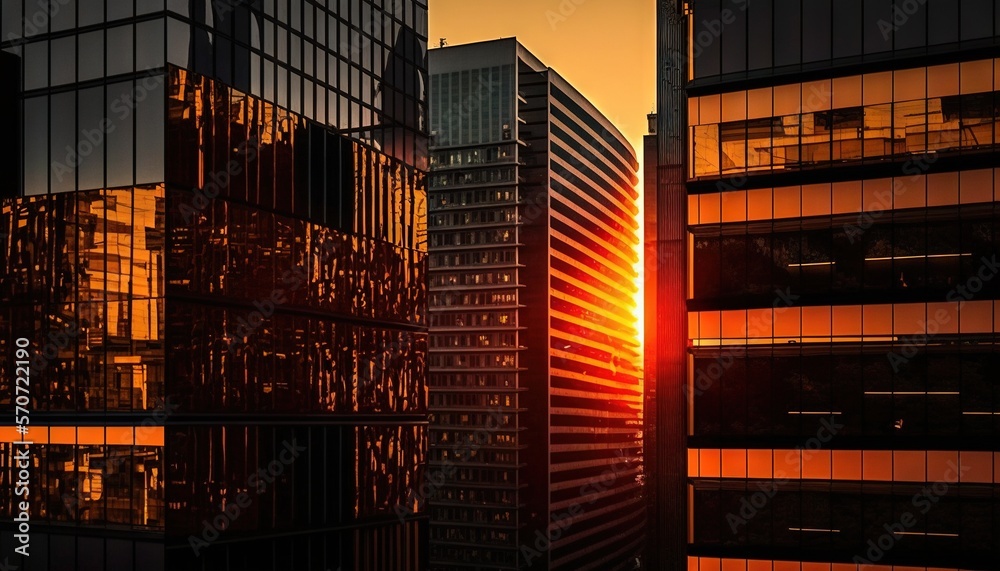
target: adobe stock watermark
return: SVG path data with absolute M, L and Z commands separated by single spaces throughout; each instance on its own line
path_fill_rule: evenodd
M 906 364 L 919 353 L 920 348 L 925 346 L 940 333 L 942 327 L 951 322 L 953 316 L 943 308 L 937 310 L 932 317 L 926 320 L 918 320 L 917 325 L 924 330 L 924 333 L 901 337 L 902 347 L 888 352 L 887 357 L 894 371 L 898 373 L 901 367 Z M 1000 271 L 1000 263 L 994 254 L 989 260 L 984 256 L 980 259 L 982 263 L 976 274 L 967 279 L 965 283 L 957 286 L 948 292 L 945 299 L 949 302 L 957 304 L 960 311 L 968 301 L 972 301 L 978 293 L 982 291 L 986 284 L 995 278 Z
M 68 349 L 73 341 L 81 335 L 84 331 L 76 321 L 69 321 L 60 330 L 49 332 L 46 338 L 47 342 L 43 345 L 32 355 L 30 366 L 32 373 L 40 373 L 46 369 L 52 361 L 58 358 L 60 352 Z
M 733 535 L 737 534 L 741 526 L 747 525 L 777 494 L 780 488 L 792 480 L 783 471 L 774 472 L 772 481 L 767 484 L 757 482 L 758 491 L 748 497 L 741 497 L 739 513 L 729 512 L 725 517 Z M 795 463 L 797 456 L 801 464 L 813 457 L 815 453 L 835 438 L 845 425 L 837 423 L 834 415 L 820 420 L 821 427 L 817 431 L 816 435 L 807 440 L 803 445 L 797 447 L 786 454 L 785 460 L 787 464 Z
M 278 308 L 289 301 L 288 295 L 302 288 L 309 281 L 306 269 L 301 266 L 296 266 L 282 274 L 280 280 L 283 287 L 277 287 L 265 298 L 259 299 L 252 302 L 255 309 L 245 315 L 236 318 L 237 326 L 233 332 L 225 332 L 228 350 L 232 352 L 239 346 L 245 344 L 252 335 L 265 323 L 272 318 Z
M 925 535 L 925 532 L 917 532 L 909 531 L 919 523 L 913 510 L 919 511 L 920 515 L 926 515 L 949 491 L 950 485 L 958 483 L 966 472 L 970 470 L 970 466 L 958 467 L 953 461 L 948 461 L 944 479 L 927 486 L 922 489 L 912 497 L 911 504 L 914 509 L 905 512 L 894 522 L 883 524 L 884 533 L 875 539 L 869 539 L 867 543 L 868 549 L 863 555 L 855 555 L 851 562 L 861 565 L 872 565 L 882 560 L 889 551 L 908 535 Z
M 721 378 L 725 371 L 732 367 L 735 361 L 746 357 L 747 351 L 747 345 L 734 345 L 728 347 L 711 363 L 704 369 L 698 368 L 693 384 L 694 388 L 690 388 L 688 384 L 684 384 L 682 390 L 689 399 L 693 396 L 701 396 Z M 759 316 L 749 320 L 744 330 L 744 334 L 747 338 L 756 336 L 771 330 L 774 320 L 774 316 L 785 312 L 794 305 L 801 296 L 791 293 L 790 287 L 783 290 L 775 290 L 776 297 L 772 304 L 773 312 L 764 312 Z
M 276 287 L 267 297 L 253 301 L 254 309 L 246 315 L 236 318 L 237 328 L 232 332 L 226 331 L 225 335 L 228 347 L 230 351 L 247 342 L 249 337 L 255 332 L 274 315 L 279 307 L 289 302 L 288 294 L 296 292 L 309 282 L 308 270 L 301 265 L 297 265 L 283 272 L 280 280 L 283 287 Z M 335 240 L 328 238 L 318 246 L 317 264 L 323 264 L 335 255 L 339 260 L 342 244 Z
M 909 160 L 903 165 L 902 174 L 911 175 L 907 178 L 893 176 L 891 189 L 878 191 L 873 194 L 873 200 L 865 211 L 858 214 L 855 222 L 843 224 L 843 229 L 850 243 L 853 244 L 887 212 L 892 210 L 894 197 L 901 196 L 906 193 L 919 178 L 926 173 L 939 158 L 936 153 L 926 152 L 918 157 Z
M 75 7 L 75 0 L 38 0 L 34 2 L 29 1 L 25 5 L 26 10 L 34 5 L 35 9 L 30 16 L 26 14 L 22 17 L 23 33 L 19 36 L 13 32 L 9 33 L 6 39 L 14 46 L 22 45 L 41 33 L 48 31 L 51 20 L 63 10 L 72 11 Z
M 241 491 L 232 502 L 223 501 L 219 506 L 220 513 L 210 521 L 206 519 L 202 521 L 203 529 L 199 535 L 192 534 L 188 536 L 188 542 L 195 555 L 199 556 L 201 551 L 219 538 L 224 531 L 230 528 L 252 504 L 255 497 L 246 491 Z M 276 459 L 247 478 L 245 485 L 246 489 L 259 496 L 264 493 L 307 448 L 299 445 L 294 440 L 282 442 L 282 448 Z
M 98 149 L 103 146 L 108 135 L 114 133 L 121 122 L 130 118 L 137 105 L 146 100 L 153 91 L 161 87 L 165 81 L 165 73 L 152 73 L 147 75 L 142 79 L 136 81 L 133 94 L 124 94 L 111 101 L 109 109 L 114 113 L 113 118 L 103 117 L 95 127 L 81 129 L 79 134 L 82 135 L 74 146 L 69 145 L 65 146 L 65 155 L 62 161 L 51 161 L 51 174 L 58 182 L 62 182 L 66 176 L 73 177 L 74 173 L 73 169 L 77 168 Z
M 622 450 L 617 450 L 615 459 L 611 460 L 611 466 L 599 476 L 590 478 L 588 482 L 579 488 L 580 498 L 576 500 L 562 512 L 553 513 L 545 534 L 536 529 L 534 540 L 531 544 L 524 543 L 520 545 L 519 550 L 528 567 L 534 566 L 535 560 L 551 549 L 552 543 L 561 538 L 586 511 L 585 507 L 593 504 L 606 492 L 614 487 L 619 479 L 623 474 L 631 472 L 637 468 L 638 460 L 632 457 L 626 458 Z
M 737 18 L 737 12 L 727 7 L 721 10 L 719 18 L 703 19 L 700 23 L 696 23 L 691 38 L 691 59 L 695 60 L 703 54 L 705 50 L 721 38 L 725 26 L 733 24 Z M 670 49 L 667 59 L 674 69 L 685 70 L 688 56 L 683 50 Z M 747 12 L 749 0 L 732 0 L 739 12 Z
M 877 25 L 882 35 L 884 40 L 888 41 L 893 33 L 909 22 L 911 17 L 917 13 L 921 7 L 926 4 L 927 0 L 903 0 L 901 5 L 897 2 L 893 3 L 892 11 L 893 13 L 891 22 L 884 19 L 878 19 Z
M 415 513 L 419 506 L 435 496 L 440 489 L 444 486 L 460 467 L 450 458 L 446 458 L 437 469 L 427 475 L 424 481 L 414 488 L 409 489 L 405 503 L 398 504 L 393 508 L 400 523 L 405 523 L 407 517 Z M 452 457 L 461 458 L 460 462 L 465 462 L 470 452 L 476 451 L 489 444 L 490 437 L 503 427 L 503 409 L 498 407 L 486 418 L 485 426 L 478 427 L 473 431 L 469 440 L 456 447 Z
M 126 439 L 131 438 L 135 446 L 142 446 L 158 432 L 157 427 L 164 426 L 166 419 L 181 407 L 168 397 L 164 399 L 157 399 L 157 405 L 142 422 L 141 424 L 135 427 L 121 428 L 121 436 Z M 102 460 L 91 460 L 91 468 L 101 468 L 104 475 L 110 474 L 112 468 L 116 469 L 122 465 L 131 461 L 131 457 L 122 455 L 113 457 L 107 456 Z M 82 488 L 75 493 L 64 493 L 62 497 L 63 505 L 69 515 L 75 518 L 76 514 L 75 510 L 86 501 Z M 106 430 L 110 433 L 114 429 L 109 426 Z
M 559 25 L 567 20 L 576 13 L 580 6 L 586 3 L 589 0 L 561 0 L 555 10 L 550 9 L 546 10 L 545 16 L 552 30 L 556 30 Z
M 359 375 L 359 388 L 365 390 L 380 383 L 388 376 L 390 372 L 397 369 L 397 365 L 412 351 L 417 341 L 411 332 L 404 332 L 399 339 L 386 344 L 374 357 L 369 364 Z

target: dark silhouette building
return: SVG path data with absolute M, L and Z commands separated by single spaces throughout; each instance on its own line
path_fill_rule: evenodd
M 426 455 L 426 3 L 368 1 L 155 0 L 39 3 L 2 2 L 2 118 L 16 150 L 5 153 L 0 210 L 0 409 L 10 416 L 0 431 L 0 557 L 20 569 L 83 570 L 414 570 L 426 568 L 427 515 L 423 504 L 399 511 L 421 479 Z M 16 391 L 18 338 L 30 344 L 30 391 Z M 15 552 L 21 501 L 30 507 L 30 560 Z M 22 440 L 31 440 L 29 491 L 20 492 Z M 11 424 L 20 404 L 30 411 L 30 431 L 21 436 Z
M 512 38 L 431 50 L 430 315 L 429 377 L 432 419 L 430 443 L 431 569 L 633 569 L 640 553 L 644 522 L 642 499 L 642 390 L 635 310 L 638 233 L 635 153 L 620 132 L 573 87 Z
M 934 1 L 850 0 L 701 0 L 659 3 L 658 246 L 668 252 L 684 226 L 688 276 L 685 284 L 673 258 L 653 257 L 659 276 L 657 334 L 658 463 L 655 471 L 659 569 L 741 570 L 996 569 L 1000 556 L 1000 439 L 1000 393 L 996 383 L 1000 228 L 997 209 L 1000 4 L 987 0 Z M 687 371 L 678 365 L 679 338 L 687 339 Z M 687 323 L 671 310 L 686 300 Z

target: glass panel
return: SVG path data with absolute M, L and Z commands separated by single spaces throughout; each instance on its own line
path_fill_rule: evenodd
M 164 182 L 165 135 L 164 130 L 165 125 L 164 110 L 165 103 L 164 76 L 159 75 L 146 78 L 137 82 L 136 89 L 136 123 L 139 127 L 136 136 L 136 184 Z
M 725 0 L 723 4 L 724 10 L 728 10 L 729 20 L 725 23 L 724 34 L 722 41 L 724 45 L 722 51 L 722 73 L 741 72 L 747 70 L 747 5 L 741 0 Z
M 960 29 L 960 40 L 965 41 L 989 37 L 993 35 L 993 14 L 994 4 L 993 0 L 960 0 L 959 12 L 961 16 Z
M 927 42 L 927 11 L 926 4 L 922 2 L 915 3 L 910 0 L 894 0 L 893 13 L 893 33 L 894 49 L 900 50 L 925 46 Z
M 104 143 L 107 133 L 103 126 L 103 121 L 105 117 L 104 87 L 97 87 L 79 91 L 79 128 L 77 140 L 77 145 L 81 158 L 78 176 L 80 189 L 99 189 L 104 187 Z
M 771 52 L 774 42 L 771 29 L 772 25 L 771 0 L 755 1 L 746 5 L 749 10 L 747 28 L 750 37 L 747 43 L 749 51 L 749 69 L 760 69 L 771 67 Z
M 85 81 L 98 78 L 104 75 L 104 31 L 97 31 L 79 35 L 78 72 L 80 81 Z
M 112 28 L 107 29 L 107 74 L 110 76 L 120 74 L 133 72 L 133 27 L 129 25 Z
M 695 77 L 705 77 L 720 74 L 721 43 L 718 39 L 718 34 L 721 30 L 722 24 L 720 18 L 720 0 L 709 0 L 695 4 L 695 25 L 692 33 L 693 49 L 692 54 Z M 708 28 L 712 24 L 719 27 L 715 33 Z
M 48 85 L 48 41 L 39 41 L 26 44 L 24 50 L 24 88 L 26 91 L 45 87 Z
M 29 195 L 46 194 L 48 190 L 48 175 L 49 171 L 48 158 L 49 154 L 48 115 L 48 96 L 29 98 L 24 100 L 24 122 L 32 128 L 24 130 L 24 194 Z
M 134 2 L 128 1 L 120 1 L 112 0 L 107 3 L 107 21 L 109 22 L 125 18 L 129 18 L 133 16 L 133 6 Z
M 4 40 L 20 38 L 22 34 L 21 28 L 22 16 L 22 3 L 19 1 L 7 1 L 0 4 L 0 35 Z
M 79 18 L 79 23 L 80 27 L 87 26 L 104 22 L 105 0 L 78 0 Z
M 189 25 L 171 18 L 168 21 L 168 36 L 167 57 L 169 63 L 185 68 L 191 68 L 189 53 L 190 55 L 191 43 L 190 29 Z M 184 2 L 185 6 L 188 2 Z
M 926 0 L 928 19 L 933 25 L 928 26 L 928 44 L 933 45 L 955 42 L 959 40 L 959 28 L 958 11 L 959 3 L 954 0 Z
M 164 20 L 155 20 L 138 24 L 136 30 L 137 36 L 142 39 L 138 44 L 136 52 L 136 70 L 139 71 L 162 67 L 164 63 Z
M 61 0 L 55 4 L 47 4 L 47 10 L 51 19 L 50 26 L 52 32 L 63 31 L 71 29 L 75 26 L 76 20 L 76 8 L 77 0 Z M 34 4 L 40 8 L 42 4 Z M 31 1 L 26 4 L 31 7 Z
M 774 0 L 774 9 L 775 29 L 781 32 L 774 35 L 774 66 L 795 65 L 801 63 L 801 5 L 800 0 Z
M 812 0 L 803 3 L 802 11 L 803 29 L 809 30 L 803 37 L 803 63 L 825 60 L 831 58 L 831 0 Z
M 72 83 L 76 81 L 76 36 L 70 36 L 50 41 L 51 55 L 50 81 L 52 86 Z
M 864 31 L 864 51 L 866 55 L 892 50 L 892 30 L 884 24 L 893 21 L 892 0 L 864 0 L 864 15 L 862 20 Z
M 140 15 L 164 10 L 164 0 L 136 0 L 136 14 Z
M 862 32 L 863 28 L 861 23 L 863 16 L 862 0 L 837 0 L 832 3 L 833 13 L 832 23 L 833 27 L 833 47 L 832 52 L 834 58 L 851 57 L 861 55 L 862 51 Z
M 107 184 L 109 188 L 133 185 L 134 103 L 132 82 L 125 82 L 109 85 L 107 89 L 107 118 L 110 123 L 107 132 Z
M 75 148 L 76 142 L 75 130 L 76 122 L 76 109 L 75 92 L 53 95 L 51 99 L 51 128 L 50 141 L 51 155 L 50 176 L 51 192 L 65 192 L 74 190 L 76 185 L 76 171 L 80 159 Z

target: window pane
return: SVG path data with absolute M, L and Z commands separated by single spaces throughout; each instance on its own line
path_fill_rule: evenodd
M 107 73 L 109 76 L 133 72 L 133 27 L 130 25 L 107 29 Z
M 862 17 L 862 0 L 838 0 L 833 3 L 833 58 L 851 57 L 860 55 L 862 51 L 861 21 Z
M 893 12 L 894 38 L 894 48 L 898 50 L 926 46 L 926 37 L 927 9 L 924 3 L 915 3 L 910 0 L 895 0 Z M 905 15 L 905 19 L 901 16 L 899 14 Z
M 80 190 L 104 188 L 104 143 L 107 132 L 101 127 L 105 116 L 104 93 L 103 86 L 79 91 L 79 126 L 77 144 L 81 157 L 78 177 Z
M 80 159 L 77 154 L 75 133 L 76 127 L 76 109 L 75 92 L 55 94 L 51 99 L 51 137 L 50 141 L 51 153 L 51 192 L 65 192 L 74 190 L 76 183 L 76 170 Z
M 164 76 L 155 76 L 138 81 L 136 88 L 136 123 L 139 127 L 136 133 L 136 184 L 163 182 L 164 178 L 164 104 Z
M 720 74 L 720 69 L 721 43 L 715 33 L 708 27 L 722 26 L 720 18 L 720 0 L 707 0 L 695 4 L 695 23 L 693 33 L 693 52 L 695 77 L 704 77 Z
M 731 13 L 732 22 L 725 24 L 722 50 L 722 73 L 742 72 L 746 70 L 747 38 L 747 23 L 746 4 L 741 0 L 725 0 L 722 7 Z
M 49 149 L 48 124 L 48 97 L 25 98 L 24 105 L 24 117 L 25 125 L 31 127 L 24 130 L 24 195 L 46 194 L 48 190 L 48 157 Z
M 17 38 L 21 38 L 22 4 L 20 1 L 4 1 L 0 7 L 0 36 L 5 40 Z
M 107 186 L 112 187 L 127 186 L 133 184 L 133 172 L 134 108 L 132 82 L 108 85 L 107 98 L 107 117 L 111 124 L 108 130 L 106 147 L 107 151 Z
M 78 0 L 79 10 L 79 24 L 81 27 L 100 23 L 104 22 L 105 0 Z
M 929 26 L 928 44 L 933 45 L 958 41 L 959 34 L 958 3 L 954 0 L 927 0 L 928 19 L 933 25 Z
M 148 21 L 137 25 L 137 35 L 140 40 L 137 45 L 136 60 L 136 70 L 138 71 L 162 67 L 164 63 L 164 28 L 165 22 L 161 20 Z
M 990 37 L 993 33 L 993 0 L 960 0 L 961 27 L 960 31 L 961 41 Z
M 111 22 L 115 20 L 132 17 L 133 15 L 133 1 L 128 1 L 112 0 L 107 3 L 107 21 Z
M 889 51 L 892 47 L 892 31 L 891 26 L 886 24 L 893 21 L 892 0 L 864 0 L 864 52 L 868 54 Z
M 41 41 L 27 44 L 24 51 L 24 89 L 29 90 L 46 87 L 48 84 L 48 41 Z
M 747 43 L 750 69 L 759 69 L 771 66 L 771 47 L 774 43 L 771 27 L 771 0 L 755 1 L 747 4 L 749 18 L 747 28 L 749 35 L 749 39 Z
M 80 82 L 98 78 L 104 75 L 104 31 L 97 31 L 79 35 L 79 51 L 78 55 L 79 65 L 78 73 Z
M 801 25 L 800 0 L 775 0 L 774 8 L 775 20 L 775 28 L 781 32 L 774 35 L 774 56 L 775 66 L 792 65 L 801 63 Z
M 808 31 L 803 38 L 803 63 L 825 60 L 831 58 L 831 0 L 812 0 L 803 3 L 803 28 Z
M 76 81 L 76 71 L 75 66 L 76 58 L 75 54 L 76 46 L 76 36 L 70 36 L 53 40 L 50 45 L 52 50 L 51 65 L 51 72 L 50 81 L 52 86 L 72 83 Z
M 174 19 L 168 19 L 168 62 L 175 65 L 185 68 L 190 68 L 189 57 L 191 45 L 190 28 L 187 24 Z
M 47 3 L 48 9 L 51 19 L 50 27 L 52 32 L 69 30 L 75 26 L 76 14 L 76 0 L 60 0 L 59 2 L 53 3 Z M 47 5 L 29 1 L 26 4 L 30 7 Z

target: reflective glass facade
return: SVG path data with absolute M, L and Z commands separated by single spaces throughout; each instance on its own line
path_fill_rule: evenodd
M 413 501 L 427 455 L 427 395 L 426 4 L 421 2 L 159 0 L 38 3 L 6 0 L 2 3 L 3 117 L 19 141 L 0 187 L 0 407 L 15 416 L 14 338 L 31 340 L 31 569 L 318 569 L 414 570 L 426 567 L 426 507 Z M 14 553 L 17 462 L 22 434 L 0 426 L 0 509 L 3 553 Z
M 659 299 L 672 303 L 686 290 L 687 374 L 658 377 L 658 400 L 684 411 L 684 470 L 668 476 L 670 497 L 684 509 L 667 509 L 666 524 L 687 528 L 686 549 L 663 553 L 664 568 L 705 570 L 994 569 L 1000 556 L 998 410 L 995 363 L 998 314 L 996 205 L 1000 173 L 996 143 L 1000 3 L 989 0 L 934 1 L 699 0 L 660 7 L 660 59 L 667 71 L 683 78 L 684 90 L 660 93 L 661 115 L 679 109 L 680 122 L 660 121 L 660 199 L 673 197 L 664 161 L 682 172 L 686 199 L 660 214 L 660 224 L 686 225 L 686 283 L 672 292 L 661 286 Z M 666 142 L 665 133 L 684 141 L 680 152 Z
M 574 89 L 512 39 L 439 49 L 431 52 L 432 137 L 430 187 L 430 451 L 431 569 L 585 569 L 630 569 L 639 555 L 645 521 L 642 500 L 642 389 L 634 307 L 638 235 L 635 154 L 619 132 Z

